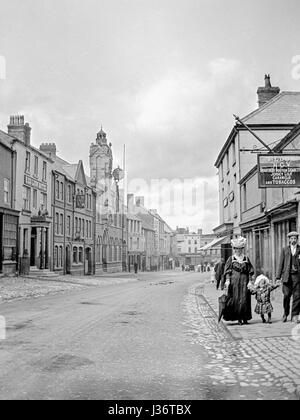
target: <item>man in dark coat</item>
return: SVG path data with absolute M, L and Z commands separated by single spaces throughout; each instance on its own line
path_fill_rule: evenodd
M 214 269 L 215 273 L 216 285 L 217 290 L 219 289 L 220 285 L 221 282 L 223 277 L 225 265 L 225 262 L 223 258 L 215 265 Z
M 298 232 L 291 232 L 288 236 L 290 245 L 283 249 L 280 260 L 277 272 L 277 280 L 282 279 L 283 284 L 284 304 L 284 311 L 283 322 L 287 322 L 290 311 L 290 306 L 291 298 L 293 298 L 292 313 L 292 322 L 299 322 L 300 306 L 300 247 L 298 243 L 299 236 Z

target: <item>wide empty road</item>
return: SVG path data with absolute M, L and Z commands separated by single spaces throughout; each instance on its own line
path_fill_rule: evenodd
M 230 377 L 231 365 L 226 366 L 229 377 L 225 383 L 219 373 L 225 364 L 219 348 L 214 356 L 214 346 L 224 345 L 223 353 L 233 352 L 232 339 L 223 327 L 217 325 L 215 315 L 200 294 L 204 276 L 198 273 L 165 272 L 145 275 L 138 282 L 101 287 L 90 287 L 82 291 L 35 299 L 19 301 L 0 306 L 0 315 L 5 316 L 7 323 L 7 339 L 0 342 L 0 399 L 211 399 L 278 398 L 287 398 L 281 389 L 258 388 L 245 379 L 244 387 Z M 247 371 L 250 361 L 241 357 L 236 361 L 236 354 L 233 368 Z

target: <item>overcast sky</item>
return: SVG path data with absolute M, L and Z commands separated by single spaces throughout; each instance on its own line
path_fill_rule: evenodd
M 292 78 L 292 58 L 300 54 L 300 0 L 255 0 L 248 2 L 236 0 L 8 0 L 0 0 L 0 55 L 6 59 L 6 80 L 0 80 L 0 128 L 6 129 L 9 114 L 23 113 L 32 127 L 32 142 L 36 146 L 45 141 L 55 141 L 60 155 L 74 162 L 82 159 L 88 169 L 89 147 L 102 125 L 113 145 L 116 165 L 122 165 L 123 143 L 127 149 L 127 167 L 129 180 L 142 177 L 149 186 L 152 179 L 198 179 L 199 185 L 206 185 L 198 211 L 178 211 L 176 215 L 165 210 L 163 215 L 172 226 L 201 226 L 208 232 L 219 223 L 217 181 L 214 162 L 234 123 L 232 114 L 245 115 L 257 106 L 256 89 L 263 84 L 265 73 L 271 73 L 273 85 L 279 85 L 282 90 L 300 90 L 300 81 Z

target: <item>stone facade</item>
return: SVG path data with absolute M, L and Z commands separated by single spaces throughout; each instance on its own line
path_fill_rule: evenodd
M 119 167 L 113 171 L 113 161 L 112 144 L 107 142 L 107 138 L 106 133 L 101 129 L 97 135 L 96 142 L 91 144 L 90 151 L 90 180 L 91 186 L 96 190 L 96 251 L 95 255 L 96 269 L 96 273 L 109 272 L 119 272 L 127 269 L 127 244 L 126 221 L 124 201 L 120 187 L 121 180 L 118 175 L 122 172 Z

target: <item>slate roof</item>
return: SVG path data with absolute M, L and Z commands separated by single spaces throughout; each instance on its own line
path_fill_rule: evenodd
M 0 131 L 0 142 L 6 147 L 11 149 L 12 147 L 12 142 L 14 139 L 14 138 L 10 136 L 1 130 Z
M 250 126 L 254 125 L 275 126 L 286 126 L 291 128 L 300 122 L 300 92 L 294 92 L 284 91 L 277 95 L 263 106 L 242 118 L 243 122 Z M 241 126 L 240 124 L 236 124 L 223 146 L 214 165 L 218 167 L 220 163 L 232 142 Z
M 277 95 L 263 106 L 254 111 L 243 118 L 242 121 L 248 124 L 262 124 L 266 125 L 279 124 L 296 124 L 300 122 L 300 92 L 290 92 L 286 91 Z

